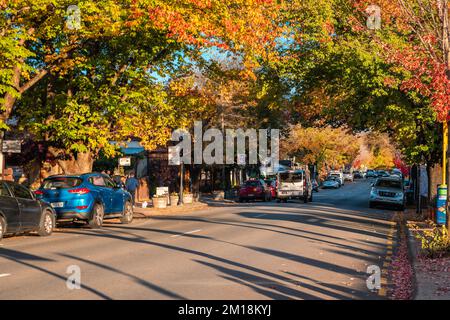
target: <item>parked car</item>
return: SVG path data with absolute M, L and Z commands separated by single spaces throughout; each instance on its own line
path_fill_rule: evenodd
M 41 236 L 49 236 L 54 230 L 56 213 L 49 204 L 36 199 L 33 193 L 25 187 L 16 183 L 5 181 L 0 181 L 0 240 L 7 234 L 13 234 L 25 232 L 36 232 Z
M 316 179 L 313 179 L 312 182 L 312 190 L 315 192 L 319 192 L 319 184 Z
M 348 181 L 353 182 L 353 174 L 349 171 L 344 171 L 343 174 L 344 181 Z
M 370 170 L 367 170 L 366 174 L 366 178 L 373 178 L 377 176 L 376 172 L 374 170 L 368 169 Z
M 361 171 L 357 170 L 353 172 L 353 178 L 356 179 L 362 179 L 364 178 L 364 174 Z
M 342 172 L 340 171 L 330 171 L 329 176 L 332 176 L 338 178 L 338 180 L 340 184 L 340 186 L 343 186 L 345 182 L 344 180 L 344 176 Z
M 280 201 L 286 202 L 290 199 L 302 199 L 305 203 L 313 201 L 313 194 L 312 185 L 309 172 L 306 170 L 290 170 L 292 171 L 281 172 L 277 174 L 277 202 L 282 202 Z
M 394 177 L 380 177 L 372 186 L 370 194 L 369 207 L 373 208 L 377 205 L 393 205 L 397 207 L 401 210 L 404 210 L 405 202 L 405 196 L 403 186 L 401 179 Z
M 341 185 L 340 184 L 338 178 L 331 176 L 330 176 L 323 182 L 322 187 L 324 189 L 329 189 L 331 188 L 336 189 L 340 188 Z
M 376 177 L 389 177 L 390 175 L 387 171 L 383 170 L 378 170 L 376 174 Z
M 264 181 L 269 188 L 270 189 L 271 199 L 277 198 L 276 197 L 276 191 L 277 187 L 276 184 L 276 180 L 272 179 L 266 179 Z
M 263 180 L 256 179 L 254 180 L 249 180 L 244 183 L 240 188 L 239 193 L 239 202 L 242 202 L 252 200 L 256 200 L 258 199 L 264 201 L 271 201 L 271 189 L 266 184 Z
M 64 175 L 52 176 L 44 180 L 41 186 L 35 193 L 39 199 L 49 203 L 55 209 L 58 221 L 65 220 L 75 220 L 86 221 L 91 228 L 101 228 L 105 219 L 120 218 L 122 223 L 127 224 L 132 222 L 133 218 L 133 208 L 131 195 L 117 184 L 107 175 L 98 173 L 91 173 L 79 175 Z

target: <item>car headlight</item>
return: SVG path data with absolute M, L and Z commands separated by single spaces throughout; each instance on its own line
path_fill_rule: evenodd
M 371 197 L 375 197 L 379 195 L 378 194 L 376 190 L 375 189 L 371 189 L 370 195 Z

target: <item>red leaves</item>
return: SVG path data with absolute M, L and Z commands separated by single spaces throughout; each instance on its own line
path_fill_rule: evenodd
M 394 257 L 393 256 L 391 277 L 393 284 L 393 288 L 391 294 L 393 299 L 400 300 L 408 300 L 412 299 L 413 287 L 413 269 L 409 260 L 408 251 L 407 240 L 406 236 L 402 236 L 400 240 L 400 244 L 398 249 Z

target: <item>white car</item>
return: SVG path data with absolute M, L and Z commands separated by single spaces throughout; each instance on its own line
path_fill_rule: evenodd
M 329 177 L 336 177 L 338 180 L 341 186 L 343 186 L 345 181 L 344 180 L 344 176 L 342 172 L 340 171 L 332 171 L 329 173 Z
M 336 189 L 340 188 L 340 184 L 337 178 L 335 177 L 330 176 L 323 182 L 322 187 L 323 189 L 327 189 L 331 188 Z
M 354 178 L 352 173 L 349 171 L 345 171 L 343 174 L 343 176 L 345 181 L 349 181 L 353 182 Z

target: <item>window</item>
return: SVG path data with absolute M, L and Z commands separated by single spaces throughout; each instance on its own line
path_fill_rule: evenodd
M 297 182 L 302 182 L 303 180 L 303 174 L 301 173 L 281 173 L 280 176 L 280 181 L 283 182 L 292 182 L 290 183 Z
M 11 195 L 8 189 L 6 184 L 1 182 L 0 183 L 0 196 L 8 196 L 10 197 Z
M 104 178 L 101 176 L 95 176 L 90 178 L 90 182 L 95 186 L 100 186 L 105 187 L 106 185 Z
M 391 188 L 402 189 L 400 181 L 384 180 L 378 180 L 378 182 L 376 184 L 377 187 L 382 187 Z
M 20 185 L 16 184 L 12 184 L 12 186 L 13 192 L 15 197 L 24 199 L 28 199 L 32 200 L 34 199 L 30 191 L 26 188 Z
M 78 178 L 66 177 L 55 177 L 57 178 L 52 178 L 44 180 L 43 187 L 43 189 L 49 190 L 56 189 L 68 189 L 72 188 L 77 187 L 82 184 L 82 180 Z
M 251 180 L 253 181 L 249 181 L 245 182 L 245 186 L 248 187 L 256 187 L 260 186 L 260 182 L 255 180 Z
M 104 176 L 105 184 L 106 186 L 110 188 L 112 188 L 116 187 L 117 184 L 115 183 L 114 182 L 112 179 L 105 177 Z

